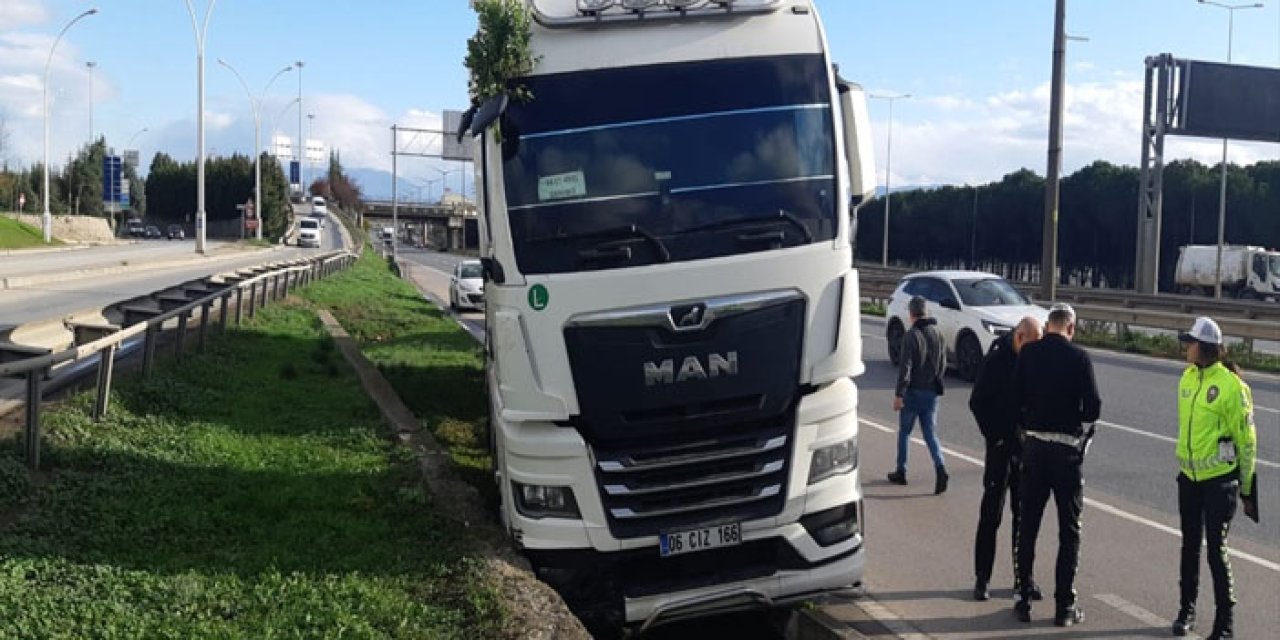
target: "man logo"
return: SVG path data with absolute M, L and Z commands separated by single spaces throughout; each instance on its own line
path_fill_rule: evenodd
M 1209 388 L 1206 395 L 1207 402 L 1211 403 L 1216 400 L 1220 393 L 1219 388 L 1215 385 Z
M 695 329 L 701 327 L 705 319 L 706 313 L 706 304 L 698 303 L 696 304 L 675 306 L 670 309 L 669 314 L 673 326 L 678 330 Z
M 659 363 L 645 362 L 643 366 L 646 387 L 650 387 L 661 384 L 668 385 L 694 380 L 705 380 L 713 378 L 737 376 L 739 372 L 739 363 L 737 351 L 731 351 L 723 355 L 713 353 L 708 356 L 706 365 L 696 356 L 688 356 L 683 359 L 677 372 L 674 359 L 666 359 Z

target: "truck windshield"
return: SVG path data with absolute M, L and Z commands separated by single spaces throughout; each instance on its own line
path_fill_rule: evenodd
M 629 267 L 660 262 L 696 260 L 832 240 L 837 230 L 834 132 L 826 67 L 821 55 L 799 55 L 599 70 L 530 77 L 523 81 L 535 97 L 526 104 L 513 103 L 502 124 L 505 187 L 510 227 L 521 272 L 552 273 Z M 618 229 L 633 229 L 629 234 L 609 233 Z
M 1280 278 L 1280 254 L 1273 254 L 1270 259 L 1270 270 L 1273 277 Z

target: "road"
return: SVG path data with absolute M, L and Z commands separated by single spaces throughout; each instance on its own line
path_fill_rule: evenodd
M 189 280 L 266 262 L 289 259 L 302 255 L 341 248 L 342 240 L 336 230 L 337 220 L 332 219 L 326 224 L 322 249 L 303 249 L 292 247 L 275 250 L 247 250 L 234 257 L 212 259 L 180 267 L 84 277 L 80 279 L 16 288 L 0 291 L 0 329 L 43 319 L 54 318 L 78 311 L 101 307 Z M 37 254 L 0 257 L 0 278 L 9 275 L 29 275 L 118 265 L 123 261 L 139 264 L 147 261 L 172 260 L 194 255 L 194 241 L 155 240 L 129 245 L 107 246 L 61 252 L 46 252 Z M 210 242 L 210 251 L 238 253 L 225 243 Z
M 882 319 L 863 317 L 865 374 L 857 378 L 863 427 L 861 478 L 868 495 L 869 559 L 867 583 L 879 603 L 917 629 L 947 637 L 1017 637 L 1030 632 L 1027 627 L 1009 626 L 1007 546 L 1002 546 L 993 588 L 1001 601 L 981 604 L 966 601 L 972 578 L 971 547 L 981 487 L 982 440 L 967 407 L 970 385 L 950 376 L 940 407 L 939 435 L 950 456 L 953 489 L 942 499 L 930 495 L 934 473 L 923 446 L 912 446 L 908 488 L 888 485 L 883 476 L 893 467 L 896 415 L 891 408 L 895 370 L 888 361 Z M 1079 584 L 1083 603 L 1094 620 L 1078 637 L 1146 635 L 1176 609 L 1177 508 L 1173 449 L 1177 431 L 1175 388 L 1183 367 L 1179 362 L 1090 349 L 1103 399 L 1102 421 L 1086 467 L 1085 543 Z M 1255 524 L 1238 514 L 1231 533 L 1239 606 L 1240 637 L 1257 637 L 1280 623 L 1280 462 L 1280 376 L 1246 374 L 1255 395 L 1262 524 Z M 447 272 L 461 256 L 404 250 L 402 257 L 443 272 L 434 277 L 442 295 L 447 295 Z M 1056 530 L 1051 508 L 1041 533 L 1037 575 L 1050 586 Z M 469 313 L 459 317 L 473 334 L 482 329 L 483 316 Z M 1207 570 L 1200 603 L 1211 615 Z M 1052 607 L 1040 606 L 1037 616 L 1043 617 Z

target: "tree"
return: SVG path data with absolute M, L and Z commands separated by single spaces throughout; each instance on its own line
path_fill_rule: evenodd
M 7 161 L 7 156 L 10 140 L 10 133 L 7 127 L 7 119 L 4 113 L 0 111 L 0 167 L 3 167 L 3 173 L 8 174 Z

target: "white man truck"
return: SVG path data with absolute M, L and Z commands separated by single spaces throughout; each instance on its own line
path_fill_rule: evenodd
M 862 371 L 858 272 L 850 267 L 855 209 L 871 196 L 875 181 L 865 96 L 860 88 L 837 77 L 812 0 L 677 1 L 530 0 L 533 73 L 512 81 L 533 98 L 496 97 L 470 111 L 459 134 L 475 136 L 486 303 L 490 440 L 503 524 L 544 581 L 556 588 L 593 633 L 604 634 L 727 610 L 792 604 L 861 582 L 864 563 L 864 515 L 858 468 L 857 377 Z
M 1252 246 L 1235 246 L 1229 245 L 1222 248 L 1221 269 L 1222 290 L 1225 296 L 1248 299 L 1280 299 L 1280 252 Z M 1213 295 L 1217 278 L 1218 250 L 1217 245 L 1189 245 L 1181 247 L 1175 270 L 1175 283 L 1183 293 Z

